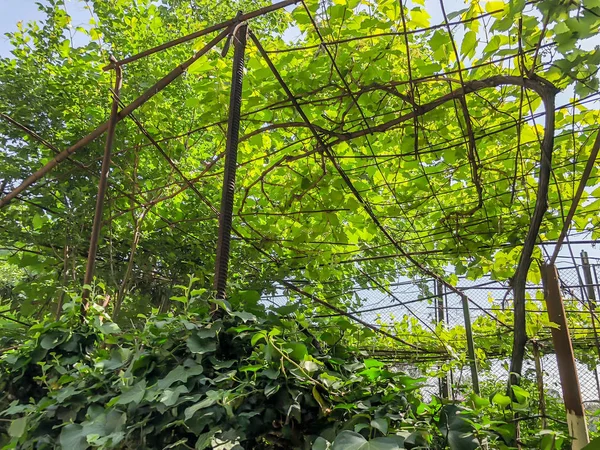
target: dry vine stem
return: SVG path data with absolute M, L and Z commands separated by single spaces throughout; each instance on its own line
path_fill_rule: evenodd
M 537 78 L 532 80 L 537 86 L 536 92 L 542 99 L 545 109 L 545 122 L 544 137 L 541 144 L 540 168 L 538 180 L 538 189 L 534 211 L 513 280 L 514 304 L 514 331 L 513 350 L 511 359 L 509 383 L 513 384 L 517 383 L 522 371 L 523 362 L 527 340 L 526 325 L 525 296 L 527 277 L 532 260 L 532 255 L 544 215 L 548 207 L 548 194 L 550 178 L 552 167 L 552 157 L 554 142 L 555 116 L 555 97 L 559 91 L 549 82 Z

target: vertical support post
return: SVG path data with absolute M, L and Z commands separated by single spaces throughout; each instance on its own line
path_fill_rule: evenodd
M 93 222 L 85 274 L 84 279 L 84 289 L 82 295 L 82 305 L 81 309 L 82 317 L 87 309 L 90 291 L 87 287 L 92 283 L 94 273 L 99 237 L 102 226 L 102 220 L 104 203 L 107 186 L 111 160 L 111 156 L 117 122 L 119 121 L 118 111 L 119 103 L 119 97 L 122 81 L 122 72 L 120 66 L 115 66 L 115 85 L 113 93 L 113 99 L 110 118 L 108 123 L 107 134 L 99 181 L 94 218 Z M 116 61 L 111 56 L 111 62 Z
M 592 275 L 587 252 L 582 250 L 581 252 L 582 266 L 584 275 L 586 292 L 587 293 L 588 307 L 590 313 L 592 326 L 594 334 L 596 349 L 598 353 L 598 357 L 600 358 L 600 338 L 598 332 L 596 321 L 596 315 L 595 313 L 597 302 Z M 598 367 L 594 367 L 594 374 L 596 383 L 597 393 L 600 399 L 600 377 L 598 371 Z
M 436 318 L 436 322 L 442 324 L 444 323 L 444 287 L 441 281 L 437 280 L 435 285 L 436 289 L 436 307 L 435 312 Z M 450 394 L 449 373 L 443 373 L 439 379 L 439 384 L 440 394 L 441 398 L 448 399 L 450 398 Z
M 241 23 L 233 30 L 231 39 L 233 40 L 234 48 L 231 90 L 230 97 L 224 175 L 219 221 L 219 230 L 216 254 L 214 287 L 217 299 L 224 299 L 226 295 L 232 224 L 232 219 L 237 161 L 237 155 L 239 135 L 244 60 L 247 32 L 247 24 Z
M 557 359 L 559 373 L 566 412 L 569 435 L 573 438 L 572 449 L 579 450 L 589 443 L 589 438 L 578 376 L 571 339 L 567 322 L 556 267 L 552 264 L 542 266 L 542 272 L 544 287 L 544 293 L 549 320 L 559 326 L 551 329 L 553 343 Z
M 461 298 L 463 309 L 464 323 L 466 335 L 468 355 L 470 366 L 473 389 L 476 394 L 480 394 L 477 364 L 473 337 L 471 323 L 469 306 L 467 297 L 461 294 Z
M 541 359 L 539 345 L 538 341 L 533 341 L 532 344 L 535 367 L 537 388 L 538 388 L 539 408 L 539 413 L 541 417 L 541 423 L 542 429 L 546 429 L 547 427 L 546 408 L 545 393 L 543 377 L 543 372 L 541 364 Z

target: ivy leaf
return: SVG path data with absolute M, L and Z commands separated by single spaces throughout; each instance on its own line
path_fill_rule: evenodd
M 181 364 L 174 369 L 169 372 L 166 377 L 158 381 L 158 389 L 164 389 L 168 388 L 176 382 L 183 382 L 183 383 L 187 381 L 188 375 L 185 368 Z
M 60 344 L 65 341 L 68 336 L 67 333 L 60 331 L 51 331 L 43 336 L 40 342 L 40 346 L 45 349 L 49 350 L 54 348 Z
M 229 314 L 235 317 L 239 317 L 243 322 L 252 321 L 256 321 L 256 316 L 253 314 L 248 312 L 240 311 L 234 311 Z
M 61 433 L 59 439 L 60 444 L 63 449 L 76 450 L 86 450 L 89 446 L 87 442 L 86 434 L 84 432 L 83 427 L 79 424 L 69 424 L 62 428 Z
M 161 396 L 159 401 L 168 407 L 174 406 L 179 398 L 180 395 L 184 393 L 188 393 L 188 388 L 184 385 L 179 385 L 174 390 L 166 389 Z
M 378 418 L 371 421 L 371 427 L 380 431 L 384 436 L 387 435 L 388 429 L 388 423 L 387 419 L 383 418 Z
M 131 388 L 120 396 L 115 404 L 121 404 L 126 405 L 132 403 L 139 404 L 142 400 L 144 396 L 146 388 L 146 380 L 142 379 Z
M 332 450 L 399 450 L 404 448 L 403 445 L 404 440 L 401 436 L 391 437 L 376 438 L 369 441 L 359 434 L 355 432 L 346 430 L 341 432 L 336 438 L 333 443 Z
M 202 339 L 197 335 L 193 335 L 188 338 L 187 343 L 187 347 L 192 353 L 203 354 L 216 351 L 216 342 L 212 339 Z
M 221 430 L 219 427 L 215 427 L 207 432 L 200 435 L 197 440 L 194 448 L 197 450 L 203 450 L 210 446 L 213 436 Z
M 190 420 L 194 415 L 195 413 L 201 409 L 207 408 L 215 404 L 221 395 L 219 391 L 212 390 L 206 393 L 206 398 L 199 402 L 185 409 L 184 416 L 186 421 Z

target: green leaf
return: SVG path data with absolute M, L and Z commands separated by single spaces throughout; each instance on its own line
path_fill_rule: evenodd
M 193 353 L 204 354 L 216 351 L 216 342 L 213 338 L 203 339 L 197 335 L 193 335 L 188 338 L 187 342 L 187 346 L 189 350 Z
M 256 316 L 253 314 L 248 312 L 240 311 L 232 311 L 234 312 L 230 312 L 230 315 L 235 317 L 239 317 L 243 322 L 252 321 L 256 321 Z
M 180 395 L 184 393 L 188 393 L 188 389 L 185 385 L 181 385 L 173 389 L 166 389 L 161 396 L 159 401 L 168 407 L 174 406 L 178 400 Z
M 327 440 L 322 437 L 319 436 L 314 442 L 311 448 L 311 450 L 326 450 L 329 448 L 330 444 Z
M 68 336 L 67 333 L 60 331 L 51 331 L 43 336 L 40 342 L 40 346 L 45 349 L 52 349 L 65 341 Z
M 200 435 L 197 440 L 194 448 L 197 450 L 203 450 L 210 446 L 213 436 L 222 430 L 218 427 L 215 427 L 207 432 Z
M 487 13 L 493 13 L 496 11 L 502 11 L 499 13 L 495 12 L 494 16 L 502 16 L 502 12 L 506 6 L 504 2 L 502 1 L 495 0 L 493 1 L 488 1 L 485 6 L 485 9 Z
M 388 429 L 388 423 L 387 419 L 383 418 L 378 418 L 373 420 L 372 420 L 370 424 L 372 428 L 379 430 L 384 436 L 387 435 Z
M 366 369 L 369 369 L 374 367 L 376 368 L 380 368 L 385 366 L 385 364 L 384 363 L 374 359 L 365 359 L 363 362 Z
M 583 446 L 582 450 L 600 450 L 600 437 L 597 437 L 594 439 L 588 444 L 584 447 Z
M 521 387 L 516 385 L 512 385 L 511 388 L 515 396 L 515 399 L 520 403 L 526 402 L 530 397 L 530 393 Z
M 510 397 L 500 393 L 496 393 L 492 398 L 492 402 L 504 408 L 508 407 L 511 403 L 511 401 Z
M 220 397 L 221 396 L 220 392 L 216 391 L 208 391 L 206 394 L 206 398 L 199 402 L 185 409 L 184 416 L 186 421 L 190 420 L 194 415 L 195 413 L 201 409 L 207 408 L 215 404 Z
M 146 380 L 142 379 L 132 387 L 120 396 L 115 404 L 121 404 L 126 405 L 132 403 L 139 404 L 142 400 L 144 396 L 146 388 Z
M 282 316 L 286 316 L 291 314 L 297 311 L 300 305 L 297 303 L 292 303 L 290 304 L 275 308 L 274 309 L 276 313 Z
M 440 412 L 440 419 L 438 427 L 440 431 L 445 438 L 451 450 L 474 450 L 479 448 L 479 442 L 475 436 L 473 427 L 469 422 L 470 416 L 466 414 L 463 409 L 455 405 L 445 405 Z
M 264 389 L 264 395 L 268 398 L 278 392 L 281 386 L 280 384 L 267 384 Z
M 101 329 L 102 333 L 107 335 L 116 334 L 120 333 L 121 331 L 119 327 L 116 323 L 112 322 L 105 322 L 107 323 L 103 323 L 100 327 L 100 331 Z
M 27 417 L 25 416 L 20 418 L 13 420 L 10 425 L 8 431 L 9 436 L 15 438 L 19 438 L 23 436 L 26 430 L 27 422 Z
M 70 50 L 70 42 L 68 39 L 64 39 L 59 46 L 59 52 L 60 56 L 64 57 L 64 58 L 69 56 Z
M 477 46 L 477 35 L 475 31 L 470 31 L 465 34 L 461 47 L 461 54 L 467 57 L 471 57 L 475 54 L 475 50 Z
M 287 352 L 289 357 L 297 362 L 301 362 L 305 357 L 308 353 L 307 347 L 304 344 L 296 342 L 285 342 L 282 346 L 283 350 Z
M 206 55 L 201 57 L 196 61 L 187 69 L 187 73 L 191 75 L 194 74 L 200 74 L 204 72 L 210 71 L 214 67 L 213 62 L 209 60 Z
M 254 334 L 251 339 L 251 345 L 254 346 L 261 340 L 264 339 L 266 340 L 267 334 L 267 332 L 263 330 Z
M 40 229 L 43 225 L 44 221 L 42 217 L 38 214 L 34 215 L 34 216 L 32 221 L 34 229 L 36 230 Z
M 203 365 L 198 365 L 191 368 L 185 368 L 182 364 L 173 369 L 162 379 L 158 381 L 157 385 L 159 389 L 165 389 L 171 387 L 174 383 L 178 382 L 185 383 L 190 376 L 199 375 L 203 372 Z
M 59 439 L 60 444 L 62 449 L 77 450 L 86 450 L 89 446 L 87 442 L 87 438 L 82 426 L 79 424 L 69 424 L 62 428 Z
M 403 444 L 404 440 L 401 436 L 376 438 L 369 441 L 359 434 L 355 432 L 346 430 L 341 432 L 336 438 L 333 443 L 332 450 L 395 450 L 404 449 Z

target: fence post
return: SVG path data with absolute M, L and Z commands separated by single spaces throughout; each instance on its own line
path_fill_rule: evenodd
M 443 324 L 444 322 L 444 300 L 445 294 L 443 285 L 438 279 L 435 283 L 436 291 L 436 309 L 435 307 L 436 322 Z M 448 373 L 444 373 L 440 376 L 439 381 L 440 396 L 445 399 L 450 399 L 450 394 L 449 371 Z
M 596 349 L 600 359 L 600 341 L 596 321 L 596 316 L 595 312 L 597 303 L 589 260 L 587 252 L 582 249 L 581 254 L 582 264 L 585 282 L 585 285 L 587 293 L 588 307 L 590 313 L 591 321 L 595 339 Z M 596 383 L 597 393 L 600 399 L 600 377 L 598 371 L 598 367 L 594 367 L 594 374 Z
M 479 395 L 480 393 L 478 374 L 477 363 L 471 324 L 470 313 L 468 301 L 465 295 L 461 295 L 461 299 L 463 308 L 464 322 L 467 344 L 468 355 L 470 362 L 471 375 L 474 392 Z
M 539 344 L 537 341 L 533 341 L 532 344 L 535 367 L 537 388 L 538 388 L 539 406 L 539 411 L 541 418 L 542 429 L 548 428 L 547 427 L 546 409 L 545 394 L 543 378 L 543 373 L 541 363 Z
M 569 434 L 573 439 L 572 450 L 579 450 L 589 443 L 589 438 L 585 415 L 583 407 L 580 387 L 568 325 L 566 318 L 556 267 L 552 264 L 542 266 L 542 272 L 544 288 L 544 294 L 549 320 L 559 326 L 551 328 L 552 339 L 556 355 L 567 419 Z
M 230 249 L 235 182 L 237 163 L 237 152 L 238 148 L 244 60 L 247 32 L 247 25 L 243 23 L 235 27 L 231 37 L 234 47 L 232 77 L 227 134 L 224 175 L 219 220 L 219 230 L 216 254 L 214 287 L 216 291 L 216 299 L 225 299 L 228 271 Z M 214 313 L 217 305 L 212 305 Z

